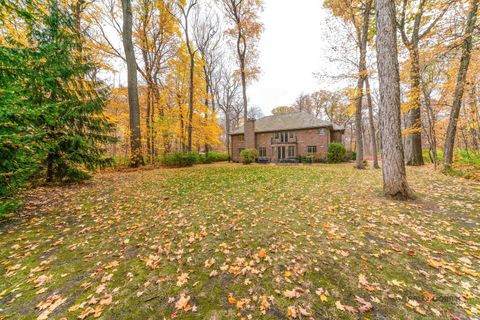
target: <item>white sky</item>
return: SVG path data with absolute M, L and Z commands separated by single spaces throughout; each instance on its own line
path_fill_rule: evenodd
M 322 0 L 265 0 L 265 9 L 261 17 L 265 29 L 259 44 L 259 65 L 262 73 L 258 81 L 250 85 L 248 89 L 249 101 L 250 106 L 257 106 L 261 108 L 265 115 L 269 115 L 271 110 L 277 106 L 290 105 L 301 92 L 309 93 L 320 88 L 321 84 L 314 76 L 313 72 L 319 72 L 327 63 L 324 50 L 328 50 L 328 46 L 322 38 L 322 24 L 328 14 L 323 7 Z

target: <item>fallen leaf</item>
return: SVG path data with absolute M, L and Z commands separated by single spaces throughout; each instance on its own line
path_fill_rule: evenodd
M 178 310 L 184 310 L 188 308 L 188 304 L 190 300 L 190 296 L 186 296 L 182 293 L 180 296 L 179 300 L 176 302 L 175 307 Z

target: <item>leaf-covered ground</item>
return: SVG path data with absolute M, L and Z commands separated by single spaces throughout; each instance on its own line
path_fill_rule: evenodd
M 381 171 L 372 169 L 357 171 L 350 165 L 275 166 L 220 164 L 188 168 L 99 174 L 91 182 L 75 187 L 37 189 L 31 192 L 26 208 L 17 217 L 0 225 L 0 318 L 35 319 L 80 319 L 97 317 L 107 319 L 288 319 L 480 319 L 480 186 L 476 182 L 441 175 L 426 167 L 409 169 L 409 180 L 420 198 L 412 202 L 389 201 L 381 197 Z

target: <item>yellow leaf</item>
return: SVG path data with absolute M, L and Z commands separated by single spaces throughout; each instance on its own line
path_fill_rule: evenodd
M 237 302 L 238 301 L 234 298 L 232 293 L 230 293 L 228 297 L 228 302 L 233 305 L 235 305 Z

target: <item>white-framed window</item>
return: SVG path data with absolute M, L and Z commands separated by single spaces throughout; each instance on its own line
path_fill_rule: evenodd
M 266 147 L 259 147 L 258 152 L 259 150 L 259 157 L 264 157 L 268 156 L 266 154 Z
M 321 135 L 325 135 L 326 133 L 325 128 L 320 128 L 319 131 L 320 136 Z
M 295 157 L 295 146 L 289 146 L 288 149 L 288 157 L 291 158 Z
M 307 153 L 311 154 L 315 154 L 317 151 L 317 147 L 315 146 L 307 146 Z

